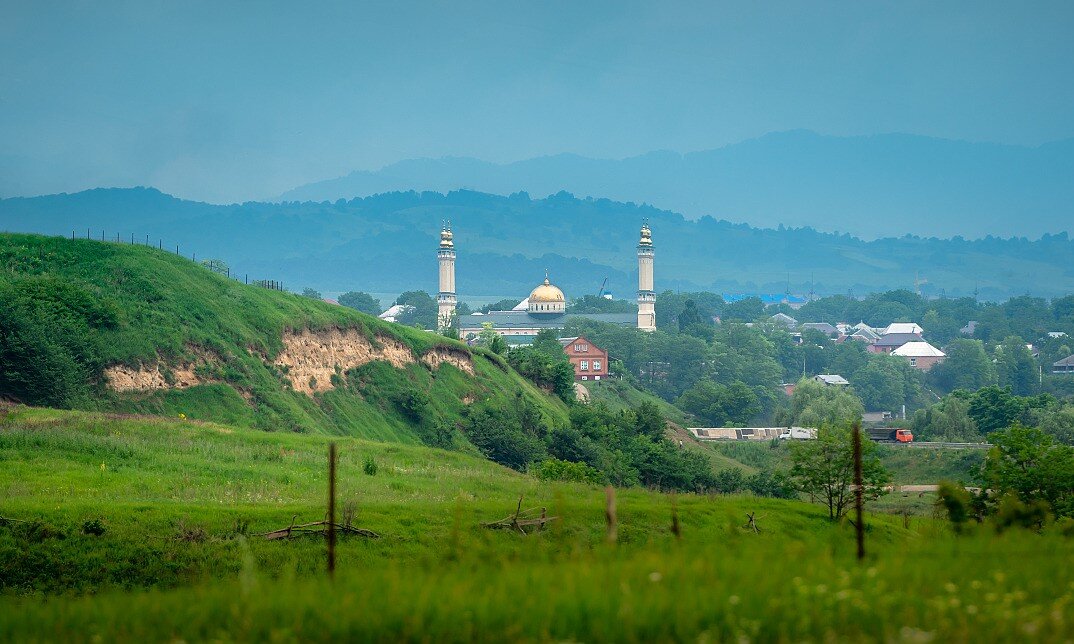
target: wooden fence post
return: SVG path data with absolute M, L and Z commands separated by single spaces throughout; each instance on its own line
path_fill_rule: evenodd
M 671 504 L 672 518 L 671 531 L 677 541 L 681 541 L 681 528 L 677 506 L 677 495 L 672 492 L 671 499 Z
M 336 465 L 337 455 L 335 442 L 329 443 L 329 475 L 328 498 L 328 527 L 327 544 L 327 570 L 330 578 L 334 576 L 335 564 L 335 545 L 336 541 L 335 522 L 336 473 Z
M 857 557 L 860 561 L 865 558 L 863 512 L 863 482 L 862 459 L 861 428 L 861 421 L 856 421 L 853 427 L 853 447 L 854 469 L 855 500 Z
M 605 488 L 606 504 L 607 540 L 610 543 L 615 543 L 617 540 L 617 522 L 615 493 L 614 489 L 610 484 Z

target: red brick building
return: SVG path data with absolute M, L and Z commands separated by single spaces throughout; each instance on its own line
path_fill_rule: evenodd
M 600 380 L 608 377 L 608 355 L 606 351 L 598 347 L 583 336 L 558 339 L 574 368 L 576 380 L 586 381 L 591 380 Z

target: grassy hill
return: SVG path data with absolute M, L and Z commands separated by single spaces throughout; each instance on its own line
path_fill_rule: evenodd
M 507 403 L 517 396 L 526 397 L 549 420 L 564 420 L 566 409 L 560 401 L 543 393 L 493 356 L 434 334 L 383 322 L 350 309 L 278 291 L 246 285 L 169 252 L 142 246 L 37 236 L 0 234 L 0 356 L 0 394 L 37 405 L 190 418 L 274 431 L 325 432 L 404 442 L 429 442 L 439 424 L 453 425 L 468 404 L 485 400 Z M 464 443 L 458 434 L 450 441 Z
M 638 489 L 618 491 L 618 540 L 606 543 L 603 490 L 579 484 L 549 484 L 465 454 L 409 445 L 335 437 L 340 449 L 339 506 L 355 508 L 356 524 L 379 533 L 380 539 L 341 538 L 335 582 L 324 579 L 324 540 L 314 537 L 267 542 L 259 533 L 324 516 L 326 435 L 274 434 L 212 423 L 6 406 L 0 414 L 0 584 L 0 639 L 5 641 L 182 640 L 274 641 L 313 640 L 474 641 L 838 640 L 843 641 L 915 639 L 1013 641 L 1060 641 L 1072 634 L 1066 609 L 1074 599 L 1074 571 L 1054 563 L 1074 557 L 1074 543 L 1054 533 L 954 536 L 933 520 L 869 516 L 866 563 L 855 563 L 852 528 L 827 521 L 817 505 L 740 496 L 669 496 Z M 558 519 L 544 532 L 527 536 L 480 527 L 513 511 L 521 494 L 526 507 L 544 507 Z M 746 511 L 756 513 L 761 532 L 744 528 Z M 681 539 L 670 532 L 672 512 L 680 518 Z M 376 462 L 376 474 L 366 474 L 366 462 Z

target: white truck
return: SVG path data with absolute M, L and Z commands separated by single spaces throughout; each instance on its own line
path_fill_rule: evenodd
M 783 430 L 778 437 L 779 440 L 811 440 L 816 439 L 816 429 L 797 427 L 791 427 Z

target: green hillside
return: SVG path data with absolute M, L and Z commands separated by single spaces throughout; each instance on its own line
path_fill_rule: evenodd
M 1072 633 L 1066 609 L 1074 599 L 1071 568 L 1054 564 L 1073 556 L 1072 542 L 1053 531 L 954 536 L 941 522 L 869 515 L 866 562 L 855 563 L 852 526 L 829 522 L 817 505 L 744 496 L 665 495 L 640 489 L 617 490 L 617 543 L 607 543 L 602 489 L 575 483 L 550 484 L 462 453 L 339 436 L 339 508 L 354 508 L 355 525 L 377 532 L 381 538 L 341 537 L 335 583 L 324 579 L 325 544 L 318 536 L 268 542 L 260 533 L 324 517 L 327 436 L 275 434 L 221 424 L 0 406 L 0 622 L 2 641 L 295 641 L 300 640 L 495 641 L 841 641 L 929 639 L 940 641 L 1022 641 L 1031 628 L 1034 641 L 1063 641 Z M 514 511 L 520 495 L 525 507 L 543 507 L 558 519 L 539 535 L 482 528 Z M 757 516 L 760 533 L 744 527 L 747 511 Z M 673 514 L 679 517 L 681 539 L 670 531 Z
M 30 404 L 125 413 L 151 414 L 221 422 L 273 431 L 321 432 L 411 443 L 466 444 L 458 432 L 446 436 L 442 428 L 452 426 L 468 404 L 487 400 L 506 405 L 520 395 L 536 406 L 549 422 L 565 419 L 566 407 L 505 366 L 502 360 L 437 335 L 387 323 L 344 307 L 241 283 L 174 254 L 149 247 L 28 235 L 2 234 L 0 242 L 0 394 Z

